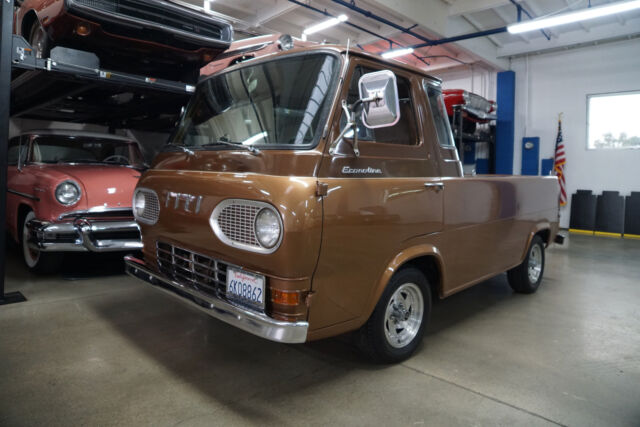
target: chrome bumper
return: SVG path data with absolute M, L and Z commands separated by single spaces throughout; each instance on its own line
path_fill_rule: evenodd
M 285 343 L 302 343 L 306 341 L 308 326 L 308 321 L 288 322 L 275 320 L 263 314 L 256 313 L 229 303 L 220 299 L 191 288 L 184 286 L 161 275 L 149 269 L 143 261 L 131 256 L 125 256 L 125 266 L 127 274 L 142 280 L 167 293 L 195 307 L 216 318 L 245 331 L 269 340 Z
M 30 247 L 39 251 L 60 252 L 108 252 L 138 250 L 142 249 L 143 245 L 141 240 L 139 226 L 132 220 L 95 221 L 83 218 L 79 218 L 72 222 L 49 223 L 37 220 L 30 221 L 27 225 L 30 234 L 28 242 Z

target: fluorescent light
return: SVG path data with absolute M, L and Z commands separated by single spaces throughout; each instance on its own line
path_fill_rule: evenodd
M 508 32 L 514 34 L 530 31 L 592 19 L 629 11 L 640 8 L 640 0 L 634 0 L 632 1 L 625 1 L 566 13 L 557 15 L 509 25 L 507 28 Z
M 266 137 L 267 136 L 267 132 L 265 131 L 260 133 L 259 133 L 252 136 L 242 142 L 243 145 L 251 145 L 257 141 Z
M 388 59 L 406 55 L 411 54 L 414 52 L 414 48 L 403 48 L 399 49 L 395 49 L 384 52 L 380 55 L 384 58 Z
M 303 29 L 303 37 L 326 29 L 348 20 L 347 16 L 343 14 L 319 23 L 313 26 Z

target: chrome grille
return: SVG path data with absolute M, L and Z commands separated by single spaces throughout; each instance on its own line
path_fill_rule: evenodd
M 137 188 L 134 194 L 134 213 L 136 220 L 145 224 L 152 225 L 158 221 L 160 210 L 159 200 L 157 194 L 152 190 L 144 188 Z M 141 194 L 144 196 L 145 204 L 142 214 L 138 215 L 135 206 L 135 202 L 137 194 Z
M 156 242 L 156 251 L 158 267 L 161 273 L 184 286 L 201 291 L 210 295 L 220 298 L 225 296 L 226 292 L 226 280 L 227 264 L 209 257 L 163 242 Z
M 228 205 L 221 209 L 217 219 L 221 232 L 230 240 L 243 244 L 251 246 L 260 247 L 260 245 L 255 234 L 255 229 L 254 225 L 256 216 L 263 207 L 260 206 L 236 203 Z

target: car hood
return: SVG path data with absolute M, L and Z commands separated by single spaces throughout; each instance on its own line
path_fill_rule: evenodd
M 127 167 L 115 165 L 41 165 L 39 169 L 44 178 L 49 178 L 45 181 L 50 183 L 50 191 L 54 191 L 55 187 L 64 180 L 71 179 L 80 185 L 82 192 L 82 197 L 76 208 L 81 209 L 86 209 L 99 206 L 112 208 L 119 207 L 131 207 L 133 191 L 141 174 L 138 170 Z

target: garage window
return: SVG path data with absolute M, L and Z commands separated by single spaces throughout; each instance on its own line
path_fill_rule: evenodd
M 640 91 L 626 92 L 590 95 L 587 98 L 587 123 L 588 149 L 619 149 L 640 148 L 640 122 L 637 117 L 637 112 L 640 107 Z

